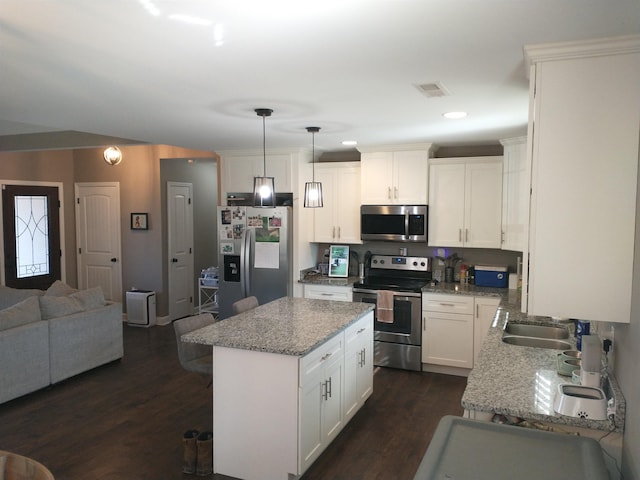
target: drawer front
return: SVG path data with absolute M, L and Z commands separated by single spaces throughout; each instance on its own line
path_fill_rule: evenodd
M 304 294 L 305 298 L 321 299 L 339 301 L 352 302 L 352 288 L 348 287 L 324 285 L 304 285 Z
M 345 331 L 345 349 L 348 353 L 354 344 L 357 350 L 360 340 L 368 336 L 372 338 L 373 332 L 373 323 L 371 314 L 367 314 L 366 316 L 347 328 Z
M 436 294 L 424 294 L 422 307 L 423 311 L 447 313 L 469 314 L 473 314 L 474 308 L 474 296 L 458 295 Z
M 323 344 L 300 359 L 300 386 L 303 386 L 314 379 L 322 370 L 325 365 L 339 357 L 343 357 L 344 339 L 344 332 L 340 332 L 334 337 Z

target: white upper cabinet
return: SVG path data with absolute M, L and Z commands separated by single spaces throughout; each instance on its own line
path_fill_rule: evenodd
M 640 118 L 640 35 L 591 42 L 528 46 L 524 48 L 531 65 L 531 99 L 529 134 L 531 141 L 531 210 L 528 252 L 530 263 L 523 279 L 528 282 L 528 312 L 537 315 L 557 316 L 599 321 L 630 322 L 634 263 L 639 262 L 634 256 L 636 221 Z M 594 259 L 601 258 L 609 267 L 607 281 L 599 281 L 600 276 L 594 273 Z M 527 304 L 527 297 L 523 295 L 523 306 Z
M 503 175 L 502 235 L 502 250 L 524 251 L 528 230 L 529 184 L 526 165 L 526 137 L 515 138 L 500 140 L 504 148 Z
M 236 151 L 238 152 L 222 152 L 221 158 L 223 200 L 228 192 L 253 192 L 253 181 L 256 176 L 265 176 L 265 160 L 263 152 L 254 151 L 250 152 Z M 276 192 L 293 192 L 292 174 L 294 162 L 297 158 L 297 152 L 268 152 L 266 156 L 266 176 L 274 178 Z
M 461 158 L 431 159 L 429 178 L 429 225 L 428 242 L 430 246 L 454 246 L 476 248 L 501 248 L 502 198 L 502 157 L 467 157 Z
M 391 204 L 426 204 L 428 199 L 428 160 L 432 144 L 418 144 L 416 145 L 394 146 L 379 147 L 374 149 L 361 149 L 361 203 L 378 205 Z
M 333 243 L 338 242 L 350 244 L 357 244 L 362 243 L 360 236 L 360 166 L 358 162 L 328 162 L 328 163 L 315 163 L 315 179 L 322 183 L 323 195 L 323 207 L 313 209 L 314 219 L 314 241 L 322 243 Z

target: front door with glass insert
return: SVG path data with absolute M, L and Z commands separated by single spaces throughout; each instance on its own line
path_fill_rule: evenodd
M 15 185 L 3 185 L 2 195 L 5 262 L 5 284 L 10 287 L 47 289 L 55 280 L 61 279 L 61 262 L 58 187 Z

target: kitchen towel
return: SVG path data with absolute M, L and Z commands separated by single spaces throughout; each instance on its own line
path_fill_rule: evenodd
M 380 290 L 377 292 L 376 315 L 376 321 L 384 323 L 393 323 L 393 308 L 394 296 L 393 291 Z

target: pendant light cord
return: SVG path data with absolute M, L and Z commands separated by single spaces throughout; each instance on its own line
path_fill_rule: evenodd
M 312 131 L 312 180 L 315 184 L 315 132 Z
M 265 115 L 262 115 L 263 123 L 263 176 L 266 177 L 266 136 L 265 119 Z

